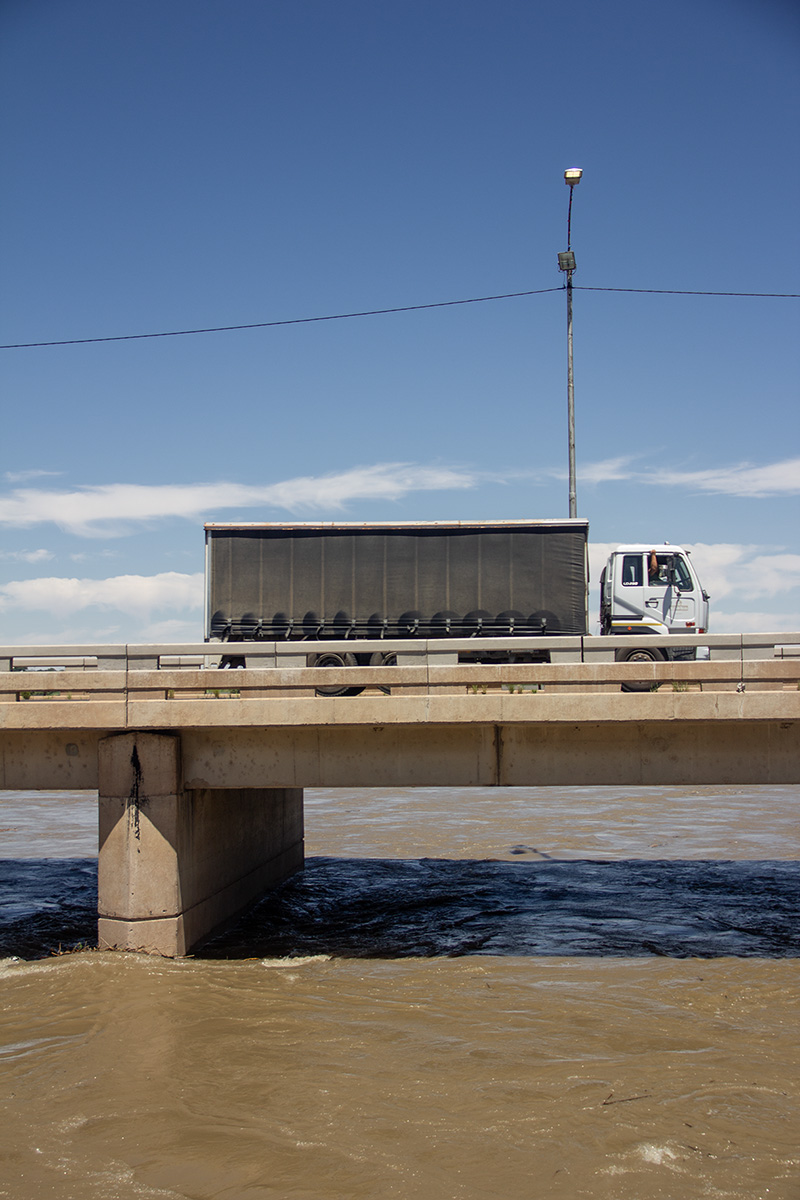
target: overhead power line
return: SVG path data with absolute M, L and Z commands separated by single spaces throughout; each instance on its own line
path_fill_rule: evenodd
M 447 301 L 429 303 L 271 321 L 153 332 L 30 342 L 0 345 L 1 350 L 90 344 L 139 340 L 280 327 L 417 311 L 540 295 L 564 290 L 564 285 L 554 287 Z M 609 292 L 724 297 L 800 299 L 800 294 L 776 293 L 757 293 L 636 288 L 598 287 L 574 285 L 574 290 Z
M 541 294 L 563 290 L 561 286 L 551 288 L 449 301 L 334 314 L 254 323 L 148 333 L 35 342 L 7 345 L 0 345 L 0 349 L 31 348 L 35 347 L 82 344 L 183 336 L 208 333 L 267 328 L 308 323 L 340 320 L 470 304 Z
M 800 294 L 776 293 L 751 293 L 724 291 L 687 290 L 642 288 L 628 288 L 573 285 L 574 290 L 579 290 L 609 292 L 699 296 L 720 297 L 765 298 L 777 298 L 796 299 L 800 298 Z

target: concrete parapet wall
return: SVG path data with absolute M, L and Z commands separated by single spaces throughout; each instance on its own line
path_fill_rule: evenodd
M 232 698 L 210 704 L 204 700 L 130 701 L 129 720 L 139 728 L 212 728 L 222 726 L 292 727 L 387 724 L 410 725 L 470 725 L 502 723 L 542 724 L 596 722 L 604 724 L 663 721 L 800 719 L 800 692 L 664 692 L 633 694 L 607 693 L 505 693 L 465 694 L 463 690 L 458 694 L 384 695 L 332 698 Z

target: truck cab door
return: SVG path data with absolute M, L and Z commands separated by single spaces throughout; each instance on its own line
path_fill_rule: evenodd
M 608 616 L 608 620 L 627 621 L 639 620 L 645 615 L 643 590 L 645 577 L 644 558 L 640 552 L 614 556 L 609 565 L 606 585 L 607 589 L 609 577 L 612 583 Z
M 652 563 L 651 556 L 646 556 L 647 579 L 644 588 L 645 615 L 661 621 L 670 628 L 691 628 L 695 620 L 695 601 L 691 576 L 680 556 L 669 554 L 656 554 L 656 564 Z

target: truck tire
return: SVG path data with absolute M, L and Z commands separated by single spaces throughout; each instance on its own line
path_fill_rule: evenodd
M 356 655 L 349 653 L 341 654 L 331 651 L 309 656 L 308 667 L 344 667 L 357 665 Z M 348 687 L 344 685 L 333 685 L 329 686 L 317 686 L 315 695 L 331 697 L 358 696 L 363 692 L 364 687 Z
M 617 651 L 615 656 L 616 661 L 629 662 L 655 662 L 666 661 L 666 656 L 661 650 L 639 647 L 628 651 Z M 621 692 L 648 692 L 659 689 L 660 683 L 640 682 L 626 682 L 621 684 Z

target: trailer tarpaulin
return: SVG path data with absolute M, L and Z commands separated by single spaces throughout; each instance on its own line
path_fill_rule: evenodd
M 402 524 L 395 525 L 301 524 L 207 525 L 209 636 L 231 638 L 467 636 L 549 633 L 576 634 L 586 633 L 587 521 L 568 521 Z

